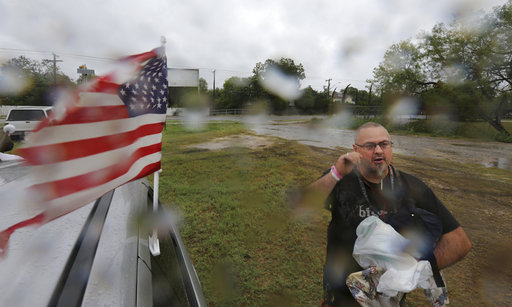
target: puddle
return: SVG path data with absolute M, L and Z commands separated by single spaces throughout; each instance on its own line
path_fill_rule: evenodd
M 268 138 L 259 136 L 245 135 L 235 135 L 233 136 L 223 137 L 215 139 L 209 142 L 191 145 L 187 147 L 190 147 L 205 150 L 219 150 L 231 147 L 244 147 L 249 148 L 254 150 L 261 149 L 269 146 L 273 144 L 273 141 Z
M 498 158 L 497 160 L 481 163 L 486 167 L 494 167 L 502 169 L 512 170 L 512 165 L 510 160 L 505 158 Z
M 346 148 L 351 150 L 354 139 L 354 131 L 340 128 L 323 128 L 319 127 L 313 128 L 303 123 L 297 123 L 297 120 L 305 120 L 313 118 L 312 116 L 285 116 L 281 117 L 271 117 L 249 128 L 260 136 L 251 136 L 239 135 L 234 137 L 217 139 L 207 143 L 192 145 L 207 150 L 219 150 L 227 147 L 240 146 L 256 149 L 271 145 L 271 141 L 264 137 L 273 136 L 290 140 L 294 140 L 306 145 L 334 149 Z M 399 154 L 422 157 L 443 159 L 460 163 L 471 163 L 508 170 L 512 170 L 512 144 L 495 142 L 485 142 L 416 136 L 392 135 L 394 143 L 393 152 Z M 243 117 L 229 117 L 228 120 L 242 121 Z M 207 120 L 218 120 L 222 118 L 216 117 L 207 117 Z
M 470 163 L 483 165 L 486 167 L 494 167 L 507 170 L 512 170 L 512 144 L 493 142 L 484 142 L 461 140 L 452 140 L 441 138 L 414 136 L 392 135 L 394 143 L 393 152 L 398 154 L 442 159 L 462 163 Z M 341 147 L 351 149 L 354 141 L 354 131 L 341 129 L 327 128 L 311 129 L 304 125 L 297 124 L 293 124 L 278 126 L 267 124 L 251 129 L 256 133 L 260 135 L 270 135 L 297 141 L 306 145 L 316 146 L 334 149 Z

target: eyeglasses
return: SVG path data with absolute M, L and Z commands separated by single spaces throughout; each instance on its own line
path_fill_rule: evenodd
M 383 141 L 378 143 L 371 143 L 371 142 L 363 144 L 364 145 L 355 144 L 356 146 L 364 148 L 365 150 L 372 151 L 377 147 L 377 145 L 383 150 L 385 150 L 393 146 L 393 142 L 389 141 Z

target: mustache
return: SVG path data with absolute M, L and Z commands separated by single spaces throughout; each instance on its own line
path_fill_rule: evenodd
M 374 169 L 373 165 L 372 167 L 372 162 L 375 157 L 371 157 L 373 158 L 371 160 L 361 159 L 358 164 L 358 166 L 361 166 L 369 170 L 373 169 L 374 171 L 378 171 L 378 169 L 387 169 L 391 164 L 391 162 L 387 160 L 384 156 L 378 156 L 378 158 L 382 158 L 382 160 L 384 163 L 384 165 L 385 167 Z

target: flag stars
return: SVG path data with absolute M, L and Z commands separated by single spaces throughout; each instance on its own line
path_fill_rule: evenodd
M 165 114 L 168 91 L 167 84 L 167 66 L 164 58 L 154 58 L 142 65 L 137 77 L 131 81 L 120 86 L 118 94 L 121 99 L 126 103 L 130 116 L 136 116 L 151 113 L 156 113 Z

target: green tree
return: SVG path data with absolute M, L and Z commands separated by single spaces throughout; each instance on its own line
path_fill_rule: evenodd
M 268 59 L 263 63 L 257 62 L 253 70 L 253 75 L 250 79 L 251 98 L 254 100 L 262 100 L 267 102 L 272 112 L 278 114 L 285 112 L 289 105 L 292 99 L 278 90 L 273 89 L 263 85 L 265 84 L 266 78 L 270 78 L 272 72 L 278 72 L 283 75 L 289 80 L 294 80 L 294 86 L 296 91 L 298 92 L 300 88 L 300 81 L 305 78 L 305 73 L 302 64 L 296 64 L 293 59 L 287 58 L 281 58 L 278 60 Z
M 223 89 L 220 91 L 218 99 L 216 99 L 216 108 L 221 109 L 240 109 L 244 108 L 251 99 L 250 90 L 250 82 L 249 78 L 231 77 L 224 82 Z
M 376 89 L 381 92 L 387 94 L 391 93 L 395 96 L 405 96 L 417 94 L 422 90 L 425 83 L 425 77 L 421 69 L 422 59 L 419 49 L 410 41 L 403 41 L 393 45 L 384 53 L 384 59 L 373 72 Z
M 81 74 L 77 80 L 76 83 L 78 84 L 82 84 L 87 82 L 93 79 L 96 76 L 93 74 Z
M 430 33 L 422 33 L 414 43 L 410 41 L 392 45 L 384 56 L 384 60 L 374 71 L 374 80 L 376 87 L 388 101 L 400 96 L 422 96 L 425 105 L 431 109 L 435 107 L 453 110 L 459 120 L 469 120 L 478 117 L 485 120 L 498 131 L 508 136 L 511 134 L 501 124 L 502 115 L 512 110 L 512 104 L 510 100 L 512 88 L 512 48 L 512 0 L 488 14 L 482 15 L 469 22 L 456 19 L 449 25 L 441 24 L 435 25 Z
M 511 101 L 507 98 L 512 88 L 512 73 L 510 66 L 512 55 L 510 48 L 512 41 L 512 20 L 510 16 L 512 12 L 511 1 L 497 9 L 492 13 L 472 21 L 470 26 L 456 19 L 449 27 L 441 24 L 435 26 L 431 35 L 427 35 L 421 44 L 430 67 L 432 80 L 437 80 L 437 86 L 445 89 L 451 87 L 451 93 L 458 93 L 450 102 L 455 109 L 460 112 L 459 117 L 463 119 L 470 118 L 477 116 L 485 120 L 498 131 L 506 135 L 511 135 L 502 125 L 501 118 L 505 112 L 512 110 Z
M 328 92 L 326 87 L 325 86 L 323 92 L 318 92 L 315 96 L 315 100 L 314 109 L 316 113 L 326 113 L 330 111 L 330 110 L 332 99 L 329 92 Z
M 0 100 L 2 104 L 11 105 L 51 105 L 53 101 L 52 93 L 53 87 L 53 66 L 49 66 L 44 63 L 27 58 L 23 56 L 11 59 L 0 67 L 0 76 L 9 76 L 26 85 L 23 89 L 15 93 L 5 94 L 0 94 Z M 70 78 L 57 70 L 57 78 L 58 86 L 64 86 L 74 85 Z
M 315 111 L 315 102 L 316 96 L 319 94 L 310 86 L 309 86 L 303 90 L 303 93 L 301 97 L 295 101 L 295 105 L 299 111 L 303 114 L 313 114 Z
M 199 78 L 199 90 L 200 94 L 207 94 L 208 92 L 208 86 L 207 82 L 203 77 Z
M 303 80 L 305 77 L 305 72 L 302 64 L 295 64 L 294 60 L 289 58 L 281 58 L 277 61 L 271 59 L 267 59 L 264 63 L 258 62 L 255 66 L 253 70 L 253 74 L 257 76 L 261 76 L 265 74 L 270 68 L 276 68 L 285 75 L 292 76 L 296 77 L 298 85 L 300 86 L 300 80 Z

